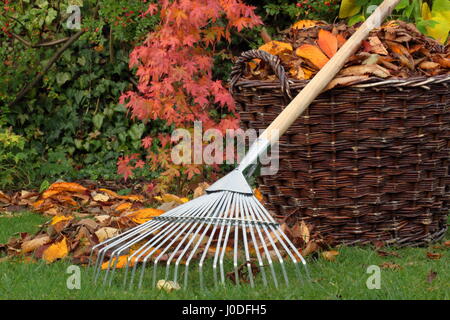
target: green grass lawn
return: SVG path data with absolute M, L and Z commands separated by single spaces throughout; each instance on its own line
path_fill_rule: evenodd
M 66 284 L 67 279 L 70 275 L 66 271 L 71 261 L 61 261 L 48 265 L 42 262 L 34 263 L 27 263 L 16 261 L 8 261 L 0 262 L 0 299 L 450 299 L 450 274 L 448 264 L 448 248 L 435 249 L 434 244 L 427 248 L 383 248 L 384 251 L 396 251 L 400 256 L 381 257 L 370 247 L 339 247 L 336 261 L 330 262 L 323 259 L 307 259 L 312 280 L 304 283 L 296 282 L 287 287 L 281 286 L 277 290 L 273 286 L 265 287 L 259 284 L 255 289 L 245 285 L 239 287 L 229 284 L 222 287 L 203 290 L 194 287 L 170 293 L 170 294 L 147 287 L 130 290 L 115 284 L 111 287 L 94 286 L 91 280 L 91 269 L 81 268 L 81 290 L 68 290 Z M 48 219 L 39 215 L 23 212 L 11 217 L 0 217 L 0 243 L 6 242 L 10 236 L 17 232 L 35 232 L 40 224 Z M 386 262 L 400 264 L 401 270 L 381 269 L 381 289 L 369 290 L 366 285 L 367 278 L 371 275 L 366 273 L 367 267 L 371 265 L 380 265 Z M 426 256 L 427 251 L 443 253 L 443 258 L 433 261 Z M 426 279 L 431 270 L 438 274 L 431 283 Z M 293 270 L 289 270 L 291 278 L 294 278 Z M 450 239 L 450 234 L 447 232 L 446 240 Z

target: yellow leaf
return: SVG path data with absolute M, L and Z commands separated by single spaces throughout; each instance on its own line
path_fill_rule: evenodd
M 189 201 L 189 199 L 185 198 L 181 198 L 175 195 L 171 194 L 165 194 L 161 196 L 163 197 L 153 197 L 158 200 L 166 203 L 169 202 L 175 202 L 179 204 L 181 204 L 185 203 Z
M 64 237 L 60 242 L 50 245 L 43 253 L 42 258 L 49 263 L 51 263 L 58 259 L 64 258 L 68 254 L 68 250 L 66 238 Z
M 163 290 L 169 293 L 175 290 L 179 290 L 181 289 L 180 285 L 176 282 L 173 281 L 159 280 L 156 286 L 158 290 Z
M 360 11 L 361 7 L 356 4 L 357 1 L 355 0 L 342 0 L 339 13 L 339 18 L 345 18 L 350 17 L 355 15 Z
M 141 224 L 146 222 L 150 220 L 154 217 L 158 216 L 164 213 L 165 211 L 159 209 L 151 208 L 148 208 L 144 209 L 138 210 L 127 215 L 125 216 L 127 217 L 134 222 L 138 224 Z
M 293 48 L 291 44 L 279 41 L 271 41 L 259 47 L 259 50 L 262 50 L 267 52 L 273 55 L 279 55 L 283 53 L 288 53 L 293 51 Z
M 422 5 L 421 13 L 424 20 L 428 20 L 431 19 L 431 11 L 427 3 L 425 1 Z
M 79 184 L 75 183 L 61 182 L 55 182 L 57 183 L 53 183 L 47 190 L 48 191 L 56 190 L 63 191 L 79 193 L 82 193 L 88 190 L 88 189 L 84 187 Z
M 334 250 L 330 250 L 332 251 L 328 251 L 322 252 L 323 259 L 324 258 L 329 261 L 335 261 L 337 255 L 339 255 L 339 252 Z
M 73 219 L 73 216 L 71 216 L 57 215 L 52 218 L 54 219 L 52 219 L 50 224 L 53 225 L 54 225 L 59 222 L 64 221 L 68 221 Z
M 336 37 L 331 32 L 321 29 L 318 34 L 318 38 L 317 43 L 322 51 L 330 58 L 332 58 L 337 51 L 338 47 L 338 41 Z
M 314 20 L 300 20 L 296 22 L 290 27 L 293 29 L 298 29 L 309 28 L 318 25 L 322 24 L 321 22 Z
M 296 50 L 296 55 L 297 55 L 308 60 L 316 66 L 317 68 L 321 69 L 329 60 L 325 54 L 316 46 L 309 44 L 305 44 L 301 46 Z

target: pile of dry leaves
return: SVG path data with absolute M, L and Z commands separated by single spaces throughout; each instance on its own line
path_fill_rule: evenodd
M 47 190 L 42 193 L 23 191 L 10 195 L 0 192 L 0 215 L 7 216 L 14 216 L 11 211 L 31 210 L 38 213 L 51 216 L 51 220 L 41 226 L 35 234 L 21 233 L 11 239 L 5 244 L 0 244 L 0 252 L 6 253 L 6 259 L 13 257 L 18 257 L 27 261 L 42 259 L 49 263 L 69 256 L 74 264 L 87 264 L 90 256 L 92 247 L 107 239 L 120 233 L 127 229 L 143 223 L 189 200 L 185 198 L 181 198 L 175 195 L 167 194 L 150 199 L 142 195 L 121 195 L 111 190 L 102 188 L 89 189 L 77 183 L 58 182 L 51 185 Z M 288 228 L 286 223 L 282 223 L 282 229 L 299 249 L 304 256 L 321 252 L 324 259 L 332 261 L 338 253 L 337 251 L 328 251 L 328 242 L 313 232 L 314 229 L 303 222 L 299 222 Z M 194 190 L 193 197 L 201 196 L 209 185 L 202 183 Z M 127 260 L 127 256 L 122 256 L 115 267 L 121 268 Z M 255 194 L 259 200 L 263 201 L 260 192 L 255 188 Z M 151 204 L 157 208 L 149 208 Z M 212 246 L 210 250 L 215 251 Z
M 344 67 L 333 81 L 329 84 L 328 90 L 338 85 L 343 86 L 365 81 L 370 78 L 405 78 L 421 76 L 434 76 L 448 73 L 450 68 L 450 55 L 449 44 L 445 47 L 434 40 L 426 37 L 419 32 L 414 25 L 399 21 L 392 21 L 371 32 L 367 40 L 363 41 L 359 50 L 348 59 Z M 346 41 L 357 29 L 344 24 L 328 25 L 320 22 L 308 20 L 302 20 L 293 25 L 285 34 L 282 41 L 269 41 L 259 48 L 280 58 L 285 69 L 293 79 L 302 80 L 307 80 L 313 77 L 333 56 Z M 247 78 L 255 80 L 276 80 L 269 66 L 256 59 L 248 64 Z

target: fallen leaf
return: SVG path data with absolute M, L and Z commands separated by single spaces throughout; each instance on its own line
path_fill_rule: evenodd
M 138 224 L 142 224 L 150 220 L 154 217 L 158 216 L 164 213 L 165 211 L 159 209 L 151 208 L 146 208 L 144 209 L 138 210 L 134 212 L 130 213 L 125 216 L 134 222 Z
M 337 51 L 338 47 L 338 41 L 336 37 L 330 32 L 323 29 L 320 29 L 318 34 L 318 38 L 317 43 L 320 48 L 328 57 L 328 58 L 332 58 Z
M 445 241 L 443 244 L 445 245 L 443 246 L 450 247 L 450 240 L 449 241 Z
M 111 219 L 111 216 L 109 215 L 98 215 L 93 218 L 98 221 L 98 222 L 102 224 L 107 222 L 107 221 Z
M 305 257 L 311 254 L 316 252 L 319 248 L 318 244 L 314 241 L 309 241 L 305 249 L 303 249 L 301 253 Z
M 204 183 L 201 183 L 196 187 L 194 191 L 193 196 L 194 199 L 199 197 L 205 194 L 207 192 L 205 191 L 210 185 L 208 183 L 202 182 Z
M 153 197 L 157 200 L 164 202 L 177 202 L 178 204 L 182 204 L 187 202 L 190 200 L 187 198 L 181 198 L 175 195 L 171 194 L 163 194 L 165 195 Z
M 157 283 L 156 288 L 159 290 L 163 290 L 169 293 L 176 290 L 180 290 L 181 288 L 179 284 L 177 282 L 173 281 L 159 280 Z
M 304 58 L 310 61 L 315 66 L 320 69 L 326 64 L 329 60 L 325 54 L 316 46 L 308 44 L 304 44 L 298 48 L 295 52 L 297 56 Z
M 336 260 L 336 256 L 340 254 L 338 253 L 340 252 L 333 250 L 329 251 L 326 251 L 322 252 L 322 257 L 329 261 L 334 261 Z
M 55 215 L 51 221 L 50 225 L 54 225 L 58 223 L 58 222 L 65 221 L 69 221 L 73 219 L 73 216 L 56 215 L 56 217 Z
M 429 259 L 435 260 L 439 260 L 444 255 L 440 253 L 437 253 L 427 252 L 426 255 Z
M 258 188 L 255 188 L 253 191 L 254 195 L 258 201 L 262 203 L 263 201 L 263 196 L 261 192 L 260 192 Z
M 345 44 L 346 40 L 346 39 L 342 34 L 338 34 L 336 37 L 338 42 L 338 48 L 340 48 Z
M 121 212 L 128 210 L 132 207 L 132 203 L 128 202 L 124 202 L 126 203 L 123 203 L 119 205 L 115 208 L 116 211 Z
M 386 269 L 399 270 L 403 268 L 399 265 L 394 263 L 389 262 L 385 262 L 379 266 L 383 269 Z
M 394 252 L 390 252 L 378 250 L 376 251 L 379 256 L 384 257 L 389 256 L 400 257 L 400 255 L 398 253 Z
M 102 242 L 106 240 L 119 234 L 119 229 L 110 227 L 103 227 L 101 228 L 95 232 L 95 234 L 100 242 Z
M 64 238 L 60 241 L 51 245 L 43 252 L 42 257 L 43 259 L 49 263 L 51 263 L 58 259 L 60 259 L 66 257 L 69 251 L 68 252 L 67 242 L 65 237 L 62 237 Z
M 105 261 L 107 262 L 102 263 L 101 269 L 104 270 L 108 269 L 110 265 L 110 268 L 114 267 L 114 263 L 115 264 L 115 268 L 118 269 L 125 267 L 127 264 L 128 263 L 130 268 L 131 267 L 134 266 L 135 262 L 136 262 L 136 258 L 134 256 L 129 262 L 129 255 L 123 255 L 118 257 L 114 257 L 112 260 Z
M 110 197 L 106 194 L 102 193 L 98 193 L 94 191 L 91 195 L 92 195 L 93 200 L 99 202 L 106 202 L 110 200 Z
M 43 235 L 35 238 L 34 239 L 23 242 L 21 246 L 22 251 L 20 252 L 25 253 L 31 252 L 33 251 L 39 247 L 48 243 L 51 241 L 50 237 L 47 235 Z
M 0 202 L 2 202 L 6 204 L 10 204 L 11 200 L 12 199 L 1 191 L 0 192 Z
M 428 283 L 432 283 L 433 281 L 437 276 L 437 272 L 435 272 L 432 270 L 430 270 L 427 276 L 427 281 Z

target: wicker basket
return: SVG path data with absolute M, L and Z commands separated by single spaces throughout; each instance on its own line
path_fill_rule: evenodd
M 322 93 L 280 139 L 280 169 L 276 175 L 259 177 L 260 189 L 267 201 L 267 207 L 276 216 L 284 216 L 289 224 L 301 220 L 313 225 L 315 230 L 339 243 L 353 244 L 379 241 L 399 245 L 417 245 L 440 239 L 447 229 L 447 217 L 450 201 L 449 157 L 450 153 L 450 97 L 449 90 L 450 74 L 431 78 L 413 78 L 405 80 L 391 80 L 373 79 L 350 87 L 338 88 Z M 236 63 L 232 73 L 230 89 L 237 103 L 243 128 L 263 129 L 267 127 L 296 94 L 305 86 L 307 82 L 288 79 L 278 58 L 263 51 L 253 50 L 243 53 Z M 246 62 L 255 58 L 261 59 L 270 65 L 280 81 L 265 81 L 247 80 L 242 77 Z

